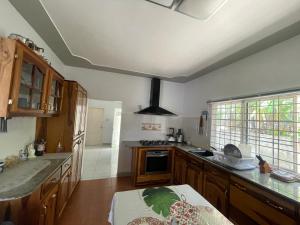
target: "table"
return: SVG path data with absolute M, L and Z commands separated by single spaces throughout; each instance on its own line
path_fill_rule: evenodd
M 191 223 L 178 223 L 181 224 L 189 224 L 232 225 L 230 221 L 218 211 L 214 207 L 189 185 L 178 185 L 176 186 L 171 186 L 152 188 L 140 189 L 122 192 L 116 192 L 113 197 L 110 214 L 109 215 L 109 222 L 113 225 L 122 225 L 153 224 L 157 225 L 170 224 L 178 224 L 173 221 L 181 221 L 187 218 Z M 146 223 L 146 221 L 151 221 L 154 223 Z M 197 219 L 196 223 L 190 221 L 194 221 Z

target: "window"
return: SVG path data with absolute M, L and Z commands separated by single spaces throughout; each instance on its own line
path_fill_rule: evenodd
M 278 167 L 294 171 L 300 174 L 300 93 L 291 93 L 273 96 L 269 96 L 254 98 L 249 98 L 240 100 L 211 103 L 211 145 L 220 151 L 226 144 L 231 143 L 237 145 L 244 143 L 251 145 L 253 156 L 259 154 L 270 163 Z

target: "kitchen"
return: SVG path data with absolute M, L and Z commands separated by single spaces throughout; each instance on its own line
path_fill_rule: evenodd
M 107 224 L 108 213 L 114 192 L 143 188 L 143 186 L 133 187 L 130 176 L 134 173 L 132 167 L 133 147 L 140 147 L 138 140 L 165 140 L 170 128 L 182 129 L 186 141 L 197 147 L 207 148 L 212 145 L 218 148 L 226 146 L 224 140 L 238 141 L 220 132 L 219 128 L 215 122 L 215 133 L 211 133 L 210 125 L 204 133 L 199 135 L 200 119 L 202 112 L 208 111 L 208 122 L 213 116 L 212 110 L 222 107 L 222 99 L 229 107 L 238 109 L 239 99 L 252 99 L 247 102 L 262 110 L 262 105 L 258 106 L 257 94 L 266 97 L 271 94 L 270 104 L 275 105 L 274 95 L 283 94 L 287 104 L 289 99 L 284 94 L 292 94 L 299 89 L 299 19 L 299 4 L 296 0 L 285 4 L 281 1 L 252 4 L 250 0 L 240 3 L 229 1 L 212 17 L 204 22 L 147 1 L 130 1 L 131 8 L 118 1 L 114 4 L 101 1 L 104 5 L 99 16 L 103 29 L 99 33 L 104 39 L 103 32 L 110 36 L 104 41 L 95 35 L 87 35 L 94 25 L 76 20 L 76 25 L 87 32 L 79 32 L 77 37 L 71 36 L 76 28 L 66 29 L 78 14 L 76 7 L 68 7 L 68 1 L 58 3 L 62 7 L 58 7 L 48 1 L 30 1 L 25 4 L 15 0 L 1 2 L 0 13 L 0 36 L 6 38 L 13 33 L 28 37 L 45 50 L 45 56 L 51 63 L 51 67 L 66 80 L 74 80 L 87 91 L 87 98 L 111 101 L 119 101 L 123 102 L 118 166 L 118 178 L 107 181 L 81 182 L 64 207 L 61 221 L 53 224 L 66 224 L 68 220 L 76 224 Z M 205 158 L 200 159 L 177 146 L 171 148 L 174 165 L 179 162 L 182 167 L 180 175 L 175 168 L 171 175 L 172 185 L 189 184 L 234 223 L 241 224 L 236 218 L 243 218 L 244 224 L 299 224 L 299 193 L 296 182 L 289 184 L 268 178 L 266 182 L 272 187 L 257 186 L 257 179 L 262 179 L 258 173 L 251 172 L 253 180 L 246 179 L 235 173 L 230 172 L 212 164 Z M 19 150 L 37 139 L 40 117 L 14 116 L 6 121 L 7 133 L 0 133 L 0 160 L 12 155 L 19 155 Z M 165 116 L 137 115 L 136 112 L 149 106 L 151 87 L 151 78 L 157 76 L 142 76 L 156 73 L 161 80 L 160 87 L 159 106 L 177 115 L 169 117 Z M 266 145 L 266 153 L 260 152 L 268 163 L 278 165 L 285 160 L 284 168 L 297 168 L 298 163 L 291 162 L 298 153 L 288 156 L 279 154 L 279 159 L 272 156 L 268 150 L 285 148 L 275 141 L 272 136 L 269 140 L 277 147 L 269 147 L 268 143 L 253 144 L 253 152 L 259 144 Z M 253 205 L 258 209 L 271 207 L 270 217 L 276 220 L 267 222 L 260 217 L 249 222 L 249 215 L 256 218 L 257 212 L 250 211 L 247 204 L 241 210 L 236 204 L 251 202 L 247 193 L 230 184 L 238 184 L 242 189 L 246 187 L 251 197 L 255 196 Z M 199 178 L 199 182 L 216 180 L 223 193 L 227 192 L 228 198 L 214 198 L 218 194 L 206 195 L 203 185 L 195 185 L 195 179 L 191 181 L 181 180 L 187 175 Z M 257 25 L 252 27 L 253 22 L 250 13 L 239 23 L 233 23 L 247 12 L 237 12 L 241 9 L 252 8 L 256 13 Z M 224 41 L 218 42 L 212 27 L 204 27 L 204 23 L 213 23 L 222 33 Z M 106 187 L 110 188 L 106 202 L 100 207 L 87 206 L 89 201 L 99 205 Z M 85 49 L 77 49 L 82 43 L 83 37 L 90 38 L 89 43 L 102 43 L 106 48 L 102 49 L 97 45 L 85 45 Z M 155 26 L 157 21 L 149 22 L 153 15 L 160 15 L 169 26 Z M 99 188 L 99 193 L 89 192 L 100 199 L 85 196 L 87 203 L 78 197 L 92 190 L 93 185 Z M 48 128 L 54 132 L 47 132 L 46 145 L 58 136 L 57 128 Z M 124 23 L 110 25 L 105 18 L 115 18 L 118 11 Z M 143 130 L 143 124 L 161 124 L 161 130 Z M 192 74 L 192 63 L 197 64 L 197 74 L 190 79 L 182 74 Z M 207 40 L 211 40 L 209 47 L 215 59 L 203 50 L 203 46 L 208 44 Z M 235 132 L 228 131 L 233 136 L 238 132 L 237 119 L 231 122 Z M 298 129 L 287 125 L 283 128 L 291 134 Z M 71 17 L 60 17 L 60 13 L 67 8 Z M 245 131 L 254 130 L 255 137 L 263 138 L 254 126 Z M 137 23 L 131 30 L 120 29 L 133 22 Z M 255 124 L 259 123 L 259 115 L 252 111 L 250 116 L 255 117 Z M 110 43 L 121 43 L 123 48 L 111 47 Z M 52 16 L 53 24 L 44 18 L 47 13 Z M 75 53 L 80 53 L 81 58 L 73 58 L 70 49 Z M 82 58 L 90 58 L 94 65 L 83 62 Z M 264 17 L 266 8 L 273 14 L 268 18 Z M 120 39 L 120 32 L 126 34 L 130 38 Z M 59 141 L 54 140 L 52 149 L 56 150 Z M 80 213 L 81 220 L 72 212 L 77 209 Z M 295 145 L 293 152 L 298 152 L 297 141 L 292 141 Z M 283 186 L 288 186 L 288 195 L 284 195 Z M 84 6 L 91 10 L 94 3 L 90 3 Z M 7 207 L 1 208 L 0 215 L 4 215 Z M 220 26 L 223 17 L 228 26 Z M 47 196 L 51 196 L 56 190 L 51 188 Z M 60 162 L 58 158 L 54 167 L 67 162 Z M 232 17 L 225 14 L 231 8 Z M 211 185 L 209 189 L 222 192 Z M 262 198 L 278 208 L 269 206 Z M 207 34 L 204 38 L 202 29 L 206 29 Z M 140 22 L 134 21 L 136 17 L 142 18 Z M 61 42 L 61 34 L 67 43 Z M 161 38 L 153 40 L 154 34 Z M 46 121 L 56 120 L 50 116 Z M 39 21 L 34 17 L 39 13 Z M 12 206 L 13 215 L 17 214 Z M 164 51 L 158 50 L 164 45 Z M 252 109 L 242 105 L 244 109 Z M 72 153 L 70 148 L 66 154 Z M 150 26 L 140 26 L 146 23 Z M 221 47 L 227 50 L 221 52 Z M 34 207 L 33 211 L 40 210 Z M 230 21 L 234 27 L 229 26 Z

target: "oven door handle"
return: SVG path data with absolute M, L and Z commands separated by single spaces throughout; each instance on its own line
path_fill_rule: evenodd
M 150 153 L 145 155 L 147 156 L 145 157 L 164 157 L 168 156 L 168 153 Z

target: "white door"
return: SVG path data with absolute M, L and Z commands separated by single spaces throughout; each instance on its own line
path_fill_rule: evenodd
M 103 129 L 104 113 L 104 109 L 102 108 L 93 108 L 89 107 L 88 109 L 87 122 L 87 128 L 86 133 L 87 131 L 86 138 L 86 145 L 102 145 L 103 141 Z

